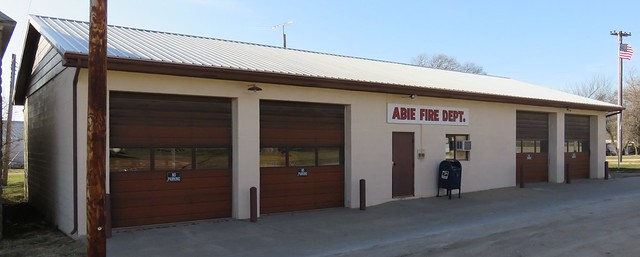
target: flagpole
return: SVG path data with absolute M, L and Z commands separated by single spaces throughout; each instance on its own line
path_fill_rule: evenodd
M 623 37 L 631 36 L 631 34 L 623 31 L 613 31 L 609 34 L 618 36 L 618 57 L 619 61 L 618 70 L 618 105 L 621 106 L 623 105 L 623 59 L 621 55 L 620 57 L 620 52 L 622 48 L 623 41 Z M 618 168 L 620 168 L 620 164 L 622 161 L 622 151 L 623 153 L 622 144 L 623 139 L 622 134 L 622 109 L 617 116 L 617 149 L 618 147 L 617 156 L 617 160 Z
M 622 110 L 617 116 L 617 144 L 618 148 L 617 161 L 618 170 L 620 168 L 620 164 L 622 161 L 622 155 L 623 151 L 622 144 Z M 618 105 L 621 106 L 623 105 L 623 97 L 622 99 L 623 91 L 623 60 L 619 55 L 618 57 L 619 61 L 618 70 Z M 618 34 L 618 52 L 622 46 L 622 35 L 620 31 Z

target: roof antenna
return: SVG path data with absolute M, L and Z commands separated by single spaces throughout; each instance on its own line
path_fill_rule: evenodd
M 293 21 L 289 21 L 273 26 L 272 29 L 276 29 L 277 28 L 282 27 L 283 41 L 283 48 L 286 48 L 286 41 L 285 26 L 289 25 L 293 23 Z

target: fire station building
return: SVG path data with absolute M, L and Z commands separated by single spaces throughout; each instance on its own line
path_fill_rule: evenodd
M 258 210 L 260 215 L 335 207 L 355 208 L 359 206 L 359 180 L 366 180 L 366 205 L 375 205 L 400 199 L 430 197 L 437 194 L 438 165 L 443 159 L 456 159 L 462 164 L 462 191 L 467 192 L 516 186 L 522 173 L 524 182 L 562 183 L 568 163 L 570 179 L 596 179 L 604 177 L 606 113 L 623 109 L 618 106 L 507 78 L 439 70 L 404 64 L 216 39 L 114 26 L 108 26 L 107 192 L 109 222 L 115 228 L 221 218 L 248 219 L 250 214 L 250 187 L 258 188 Z M 88 22 L 31 15 L 16 90 L 16 102 L 25 106 L 26 169 L 28 173 L 29 201 L 64 232 L 75 238 L 86 236 L 87 119 L 88 97 Z

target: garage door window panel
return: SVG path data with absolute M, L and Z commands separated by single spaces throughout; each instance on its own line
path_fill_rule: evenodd
M 277 167 L 302 167 L 325 166 L 337 166 L 342 165 L 342 156 L 341 147 L 320 147 L 316 148 L 306 147 L 294 147 L 290 148 L 280 147 L 263 147 L 260 152 L 260 164 L 262 168 Z
M 548 151 L 548 141 L 546 140 L 517 140 L 516 143 L 516 153 L 547 153 Z
M 192 169 L 193 153 L 191 148 L 156 148 L 154 152 L 154 166 L 155 170 L 163 171 L 170 170 L 177 170 Z
M 260 167 L 286 167 L 287 161 L 287 148 L 270 147 L 266 147 L 261 149 L 260 154 Z
M 228 169 L 229 167 L 230 159 L 229 148 L 197 148 L 195 152 L 196 169 Z
M 316 166 L 316 148 L 292 148 L 289 152 L 289 167 L 299 167 L 312 166 Z
M 321 147 L 319 148 L 318 149 L 318 166 L 330 166 L 341 165 L 341 148 L 339 147 Z
M 589 141 L 572 140 L 570 141 L 566 141 L 565 144 L 565 151 L 570 153 L 573 152 L 589 152 Z
M 536 151 L 536 144 L 535 140 L 523 140 L 522 144 L 523 148 L 523 153 L 535 153 Z
M 111 148 L 109 153 L 110 167 L 110 171 L 115 172 L 140 171 L 147 171 L 151 169 L 150 164 L 151 157 L 151 153 L 150 149 L 144 148 Z

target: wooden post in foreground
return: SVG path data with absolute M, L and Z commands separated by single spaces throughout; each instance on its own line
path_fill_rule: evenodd
M 360 179 L 359 182 L 359 193 L 360 199 L 359 203 L 360 203 L 359 209 L 364 211 L 365 209 L 366 211 L 366 183 L 365 179 Z
M 7 104 L 7 118 L 4 131 L 5 133 L 4 149 L 2 157 L 2 186 L 8 186 L 8 175 L 9 171 L 10 157 L 12 146 L 12 122 L 13 104 L 14 81 L 16 65 L 16 55 L 12 53 L 11 72 L 11 78 L 9 86 L 10 89 Z
M 520 188 L 524 188 L 525 186 L 524 173 L 525 175 L 524 168 L 524 164 L 525 163 L 521 164 L 519 172 L 519 186 Z
M 256 223 L 257 221 L 257 212 L 258 214 L 257 205 L 257 188 L 255 187 L 251 187 L 250 190 L 250 221 Z
M 89 75 L 88 88 L 87 167 L 87 256 L 92 257 L 106 257 L 106 240 L 105 227 L 106 223 L 105 212 L 106 176 L 106 108 L 107 95 L 106 80 L 107 64 L 106 60 L 107 40 L 107 0 L 91 0 L 90 9 L 89 43 L 88 60 Z

